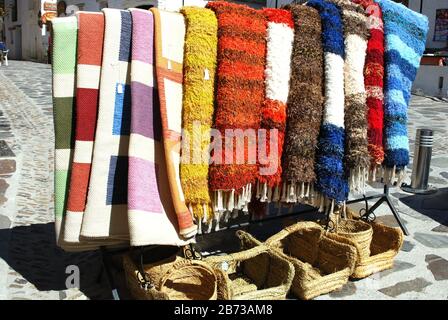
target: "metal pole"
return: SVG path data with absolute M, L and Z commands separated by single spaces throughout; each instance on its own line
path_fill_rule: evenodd
M 430 169 L 430 165 L 432 153 L 433 139 L 433 130 L 429 129 L 418 129 L 416 135 L 415 147 L 414 152 L 413 167 L 411 181 L 411 186 L 403 186 L 402 189 L 407 192 L 414 193 L 423 194 L 434 193 L 438 189 L 428 186 L 428 182 Z

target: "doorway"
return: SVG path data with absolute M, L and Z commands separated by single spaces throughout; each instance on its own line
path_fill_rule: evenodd
M 17 60 L 22 60 L 22 28 L 19 24 L 19 26 L 16 26 L 14 32 L 14 58 Z

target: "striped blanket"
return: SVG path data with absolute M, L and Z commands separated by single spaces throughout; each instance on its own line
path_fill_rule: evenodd
M 280 195 L 282 171 L 281 161 L 286 125 L 287 101 L 289 90 L 289 86 L 291 62 L 291 54 L 293 45 L 294 33 L 294 24 L 291 12 L 287 10 L 267 8 L 262 10 L 267 20 L 267 44 L 265 78 L 265 100 L 261 112 L 262 116 L 261 121 L 261 128 L 266 130 L 266 140 L 264 152 L 259 152 L 260 171 L 257 184 L 257 197 L 261 202 L 280 201 Z M 271 151 L 271 147 L 277 148 Z M 259 147 L 262 146 L 260 141 Z M 263 151 L 262 147 L 259 151 Z
M 185 243 L 179 238 L 177 221 L 168 185 L 165 182 L 167 178 L 162 138 L 161 122 L 157 97 L 157 92 L 154 87 L 155 76 L 154 63 L 154 23 L 152 11 L 137 9 L 130 9 L 132 17 L 132 53 L 131 76 L 131 97 L 132 103 L 129 147 L 128 196 L 128 216 L 131 246 L 156 245 L 181 245 Z
M 66 250 L 70 250 L 70 244 L 64 242 L 65 216 L 67 203 L 70 172 L 70 166 L 73 159 L 74 137 L 74 131 L 73 122 L 75 103 L 75 78 L 77 43 L 77 17 L 55 18 L 52 23 L 53 29 L 53 62 L 52 66 L 53 78 L 53 104 L 55 139 L 55 176 L 54 180 L 55 204 L 55 228 L 57 244 Z
M 78 21 L 78 39 L 77 62 L 76 89 L 76 120 L 75 141 L 74 158 L 72 166 L 71 176 L 64 230 L 64 241 L 72 243 L 80 243 L 79 238 L 86 201 L 86 197 L 89 183 L 90 171 L 91 164 L 98 103 L 99 86 L 101 65 L 104 30 L 104 17 L 102 13 L 94 13 L 82 12 L 77 15 Z M 96 29 L 96 33 L 91 31 Z
M 130 92 L 130 69 L 129 65 L 130 59 L 132 19 L 129 11 L 113 9 L 103 9 L 105 20 L 105 28 L 102 65 L 101 72 L 100 95 L 97 124 L 93 154 L 89 192 L 80 236 L 90 239 L 129 239 L 129 233 L 127 207 L 128 155 L 129 141 L 131 97 Z
M 383 107 L 383 88 L 384 66 L 384 35 L 381 9 L 378 4 L 371 0 L 354 0 L 355 3 L 359 3 L 363 6 L 368 17 L 368 24 L 370 35 L 367 46 L 366 59 L 364 69 L 364 80 L 366 92 L 366 100 L 368 111 L 368 148 L 371 161 L 369 176 L 369 180 L 376 180 L 377 172 L 381 165 L 384 159 L 383 138 L 383 118 L 384 114 Z
M 344 55 L 345 57 L 342 19 L 337 7 L 333 4 L 322 0 L 312 0 L 307 2 L 307 5 L 315 8 L 318 10 L 322 20 L 322 34 L 324 55 L 325 77 L 325 97 L 323 119 L 320 133 L 316 163 L 317 180 L 316 185 L 317 190 L 321 193 L 320 201 L 318 201 L 320 210 L 326 209 L 332 211 L 334 205 L 346 201 L 348 194 L 348 183 L 345 176 L 345 172 L 343 163 L 345 134 L 344 127 L 344 84 L 342 80 L 344 77 Z
M 183 15 L 179 13 L 162 11 L 155 8 L 150 8 L 154 16 L 155 32 L 156 70 L 158 91 L 159 95 L 163 137 L 167 170 L 168 177 L 168 181 L 175 211 L 177 216 L 180 235 L 186 238 L 194 236 L 197 232 L 197 227 L 193 222 L 192 215 L 186 205 L 184 196 L 180 181 L 180 146 L 182 124 L 183 70 L 185 23 Z
M 367 21 L 363 7 L 348 0 L 328 0 L 337 5 L 343 20 L 344 30 L 344 44 L 345 48 L 344 71 L 345 107 L 344 113 L 345 135 L 345 155 L 344 159 L 345 169 L 349 177 L 349 181 L 350 191 L 364 193 L 368 172 L 370 165 L 370 159 L 368 151 L 367 130 L 367 115 L 366 96 L 364 82 L 364 66 L 368 39 L 370 35 L 368 30 Z
M 385 43 L 385 62 L 384 97 L 384 118 L 385 158 L 383 164 L 385 168 L 384 178 L 386 183 L 392 183 L 403 178 L 405 169 L 409 162 L 409 142 L 407 134 L 407 109 L 410 101 L 412 84 L 415 79 L 425 47 L 426 38 L 428 30 L 428 18 L 407 8 L 403 5 L 389 0 L 377 0 L 382 10 L 384 27 Z
M 266 55 L 266 36 L 267 22 L 263 13 L 247 6 L 221 1 L 210 1 L 206 6 L 214 11 L 218 19 L 218 49 L 217 96 L 214 124 L 214 128 L 219 130 L 221 141 L 217 138 L 209 174 L 210 186 L 214 194 L 214 211 L 217 216 L 226 213 L 225 217 L 234 210 L 242 210 L 247 211 L 247 204 L 251 200 L 252 186 L 258 177 L 258 166 L 256 156 L 256 135 L 260 126 L 262 105 L 264 101 L 265 90 L 264 75 Z M 235 134 L 226 136 L 226 131 Z M 246 139 L 240 139 L 246 134 Z

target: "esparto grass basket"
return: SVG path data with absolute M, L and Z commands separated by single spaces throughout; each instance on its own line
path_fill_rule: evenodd
M 326 237 L 324 229 L 318 224 L 314 222 L 307 222 L 303 221 L 287 227 L 278 233 L 269 238 L 264 244 L 270 247 L 280 255 L 292 263 L 295 269 L 295 274 L 291 288 L 291 292 L 300 299 L 309 300 L 321 295 L 326 294 L 339 288 L 346 284 L 354 269 L 357 257 L 357 253 L 356 248 L 352 245 L 338 241 L 338 236 L 334 234 L 334 238 L 330 238 Z M 244 240 L 248 242 L 258 243 L 260 242 L 248 234 L 244 233 Z M 243 233 L 240 231 L 240 238 Z
M 142 300 L 215 300 L 219 298 L 221 294 L 228 295 L 224 274 L 219 270 L 215 269 L 208 264 L 204 262 L 196 260 L 190 260 L 177 256 L 173 257 L 148 265 L 144 265 L 145 278 L 139 268 L 130 255 L 124 255 L 123 262 L 127 286 L 131 294 L 135 299 Z
M 361 220 L 349 219 L 342 219 L 337 223 L 336 232 L 339 235 L 343 237 L 351 240 L 358 245 L 358 255 L 365 259 L 370 256 L 370 247 L 372 239 L 373 231 L 371 225 Z
M 227 296 L 223 299 L 236 300 L 280 300 L 285 299 L 291 285 L 294 275 L 294 269 L 292 264 L 265 246 L 256 244 L 252 245 L 246 242 L 242 241 L 242 251 L 224 255 L 207 257 L 205 261 L 215 267 L 224 271 L 226 280 L 228 287 Z
M 370 246 L 370 256 L 366 257 L 358 254 L 357 262 L 351 278 L 356 279 L 364 278 L 370 275 L 393 267 L 395 258 L 400 250 L 403 243 L 403 233 L 400 228 L 390 227 L 380 223 L 372 222 L 363 222 L 369 224 L 372 229 L 372 240 Z M 349 239 L 338 237 L 339 241 L 343 241 L 346 243 L 357 246 L 359 248 L 358 244 Z M 347 215 L 353 219 L 359 220 L 359 218 L 354 217 L 353 211 L 347 208 Z M 329 234 L 329 237 L 334 237 L 334 234 Z

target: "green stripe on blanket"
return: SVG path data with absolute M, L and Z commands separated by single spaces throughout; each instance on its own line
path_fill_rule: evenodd
M 67 190 L 70 164 L 73 153 L 74 134 L 73 127 L 73 112 L 75 104 L 74 92 L 75 88 L 75 83 L 77 32 L 77 21 L 76 17 L 66 17 L 53 20 L 53 62 L 52 66 L 53 76 L 53 104 L 55 135 L 55 217 L 56 238 L 59 245 L 60 232 L 67 199 Z

